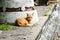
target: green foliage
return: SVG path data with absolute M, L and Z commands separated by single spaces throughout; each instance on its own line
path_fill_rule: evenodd
M 9 30 L 13 28 L 7 24 L 0 24 L 0 30 Z
M 43 16 L 48 16 L 48 14 L 51 9 L 50 7 L 48 10 L 46 10 L 44 14 L 41 15 Z
M 50 4 L 55 4 L 57 2 L 50 2 Z
M 43 13 L 43 16 L 47 16 L 49 15 L 45 13 L 44 15 Z

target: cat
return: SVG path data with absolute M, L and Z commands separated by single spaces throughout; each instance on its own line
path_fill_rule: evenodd
M 31 22 L 32 18 L 34 13 L 30 14 L 28 14 L 28 12 L 26 17 L 18 18 L 16 20 L 16 24 L 19 26 L 29 26 L 33 25 Z

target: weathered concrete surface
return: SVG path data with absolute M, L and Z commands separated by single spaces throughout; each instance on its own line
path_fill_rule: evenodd
M 59 15 L 58 16 L 57 21 L 56 19 L 58 30 L 57 31 L 58 33 L 57 34 L 58 36 L 56 40 L 60 40 L 60 2 L 58 2 L 56 7 L 56 11 L 57 10 Z
M 42 30 L 42 34 L 40 40 L 53 40 L 54 37 L 54 40 L 57 35 L 57 32 L 56 31 L 58 27 L 57 28 L 56 22 L 57 21 L 55 21 L 58 15 L 56 17 L 55 12 L 55 11 L 51 14 L 53 14 L 47 22 L 45 26 L 44 26 Z

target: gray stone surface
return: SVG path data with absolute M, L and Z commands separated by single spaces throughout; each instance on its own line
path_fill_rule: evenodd
M 6 7 L 10 8 L 14 7 L 12 8 L 16 7 L 14 8 L 21 7 L 25 6 L 23 7 L 28 6 L 34 6 L 34 4 L 33 0 L 1 0 L 0 3 L 0 7 Z
M 51 22 L 50 25 L 47 21 L 46 27 L 45 25 L 42 30 L 42 34 L 44 35 L 47 40 L 53 40 L 51 38 L 53 37 L 53 33 L 54 34 L 57 27 L 53 25 L 56 25 L 53 23 L 54 20 L 51 21 L 53 22 L 50 21 Z M 39 39 L 43 40 L 43 38 L 41 38 Z M 40 36 L 42 37 L 42 35 Z
M 56 20 L 57 27 L 58 27 L 56 31 L 57 32 L 59 32 L 57 34 L 58 36 L 56 40 L 60 40 L 60 2 L 57 3 L 56 11 L 58 11 L 58 15 L 59 14 Z
M 42 30 L 42 34 L 40 40 L 46 40 L 44 39 L 48 40 L 56 40 L 57 36 L 57 29 L 58 31 L 57 27 L 58 29 L 56 22 L 57 24 L 56 20 L 58 16 L 58 12 L 57 11 L 53 11 L 53 12 L 46 24 L 44 26 Z M 43 34 L 44 37 L 42 37 Z M 53 39 L 53 38 L 54 38 L 55 39 Z

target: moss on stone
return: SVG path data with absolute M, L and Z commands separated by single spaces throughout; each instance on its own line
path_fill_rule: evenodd
M 42 16 L 48 16 L 48 14 L 44 13 L 46 14 L 42 14 Z
M 0 30 L 11 30 L 12 28 L 10 25 L 6 24 L 0 24 Z

